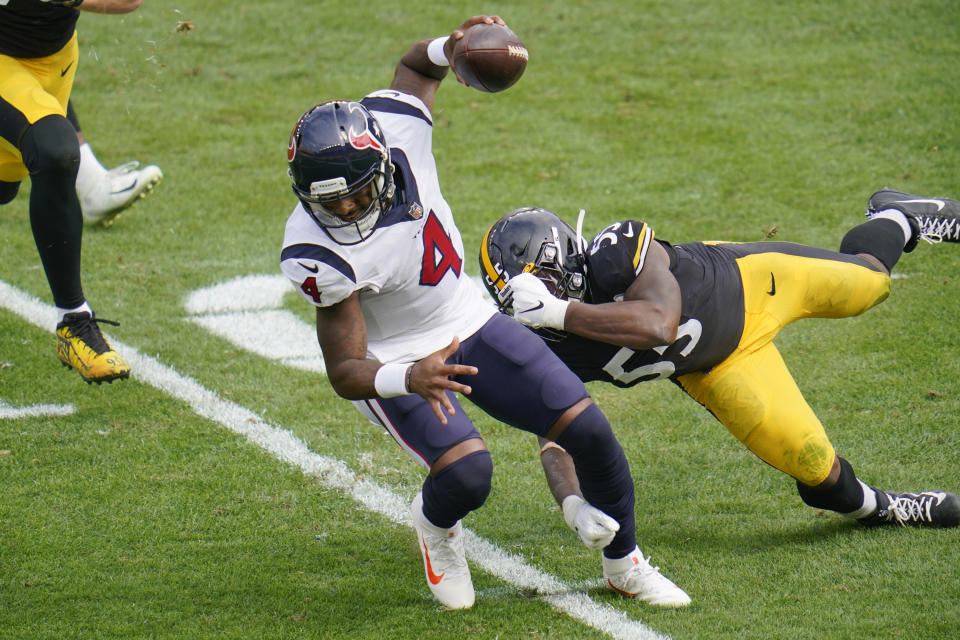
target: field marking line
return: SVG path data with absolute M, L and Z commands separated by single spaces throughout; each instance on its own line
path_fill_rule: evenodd
M 191 378 L 126 344 L 109 337 L 108 341 L 126 357 L 132 368 L 132 377 L 188 404 L 194 412 L 244 437 L 280 460 L 300 468 L 304 474 L 316 477 L 322 485 L 337 490 L 359 502 L 369 509 L 399 524 L 409 526 L 409 500 L 365 477 L 358 475 L 341 460 L 316 453 L 289 430 L 270 425 L 251 410 L 220 397 Z M 585 593 L 577 592 L 552 576 L 530 565 L 520 556 L 508 552 L 464 527 L 467 556 L 481 569 L 516 587 L 535 591 L 540 598 L 558 610 L 618 640 L 669 640 L 669 638 L 630 618 L 622 610 L 594 601 Z M 55 309 L 0 279 L 0 305 L 40 328 L 52 332 L 56 319 Z
M 71 404 L 38 404 L 23 406 L 14 406 L 0 398 L 0 419 L 15 419 L 26 417 L 61 416 L 69 415 L 76 412 L 75 406 Z

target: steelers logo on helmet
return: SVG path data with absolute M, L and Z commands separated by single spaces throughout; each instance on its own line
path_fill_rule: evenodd
M 374 232 L 383 212 L 387 209 L 394 192 L 393 169 L 387 144 L 377 119 L 358 102 L 331 101 L 317 105 L 303 114 L 294 128 L 288 147 L 288 172 L 294 192 L 311 218 L 337 243 L 347 245 L 362 242 Z M 335 205 L 345 198 L 369 196 L 370 202 L 363 211 L 347 216 L 339 213 Z
M 500 300 L 499 294 L 510 278 L 524 272 L 530 272 L 544 282 L 550 292 L 560 299 L 582 301 L 587 295 L 587 285 L 584 241 L 574 229 L 553 212 L 540 208 L 527 207 L 512 211 L 495 222 L 486 233 L 481 246 L 479 260 L 485 288 L 504 312 L 509 308 L 510 300 Z M 537 330 L 546 337 L 561 338 L 565 333 L 549 329 Z

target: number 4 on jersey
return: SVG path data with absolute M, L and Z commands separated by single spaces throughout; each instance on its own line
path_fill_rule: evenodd
M 423 229 L 423 258 L 420 281 L 421 285 L 435 286 L 440 282 L 447 271 L 451 270 L 459 277 L 462 265 L 462 259 L 457 253 L 453 243 L 433 211 L 431 211 Z
M 315 304 L 321 304 L 321 293 L 317 286 L 315 277 L 310 276 L 300 286 L 301 290 L 307 295 L 311 297 Z

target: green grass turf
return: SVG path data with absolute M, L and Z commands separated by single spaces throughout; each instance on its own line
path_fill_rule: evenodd
M 788 240 L 835 248 L 846 229 L 858 223 L 870 192 L 887 185 L 914 193 L 960 197 L 960 8 L 953 2 L 674 2 L 454 3 L 416 8 L 376 0 L 360 4 L 282 0 L 247 4 L 189 0 L 176 4 L 154 2 L 127 16 L 80 16 L 81 60 L 73 96 L 85 133 L 106 166 L 136 158 L 162 167 L 164 182 L 109 230 L 87 229 L 84 238 L 84 287 L 99 316 L 123 321 L 109 333 L 270 421 L 401 495 L 412 496 L 422 479 L 419 468 L 329 389 L 325 380 L 248 353 L 186 321 L 183 299 L 190 291 L 244 274 L 276 273 L 284 222 L 292 204 L 283 156 L 289 131 L 301 111 L 324 99 L 358 97 L 389 83 L 395 61 L 414 40 L 442 35 L 479 9 L 502 15 L 527 44 L 531 57 L 524 79 L 502 95 L 481 94 L 447 81 L 437 96 L 434 146 L 444 191 L 456 214 L 474 275 L 479 238 L 494 219 L 517 206 L 551 207 L 573 222 L 579 207 L 587 208 L 587 233 L 626 216 L 647 220 L 664 239 Z M 0 638 L 607 638 L 482 571 L 474 571 L 479 601 L 471 612 L 441 612 L 428 593 L 411 531 L 374 514 L 139 381 L 89 387 L 56 362 L 51 335 L 0 309 L 0 399 L 9 404 L 72 403 L 73 416 L 0 420 Z M 585 581 L 599 578 L 599 561 L 565 528 L 542 479 L 531 439 L 468 408 L 493 451 L 496 467 L 492 497 L 465 523 L 477 533 L 670 638 L 953 638 L 960 623 L 958 531 L 863 530 L 801 504 L 789 479 L 758 461 L 672 384 L 656 383 L 626 391 L 590 386 L 627 449 L 637 486 L 640 546 L 695 599 L 686 611 L 661 611 L 615 597 Z M 864 480 L 888 489 L 960 489 L 959 247 L 922 245 L 899 263 L 890 300 L 858 319 L 799 323 L 783 332 L 777 344 L 837 447 Z M 29 228 L 26 183 L 17 201 L 0 209 L 0 279 L 50 302 Z M 310 310 L 290 299 L 306 320 Z

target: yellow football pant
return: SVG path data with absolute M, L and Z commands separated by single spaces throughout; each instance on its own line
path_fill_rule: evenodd
M 0 54 L 0 109 L 11 112 L 15 118 L 17 110 L 31 124 L 46 116 L 54 114 L 65 116 L 78 62 L 77 35 L 75 31 L 70 41 L 57 53 L 41 58 L 15 58 Z M 19 182 L 28 177 L 28 172 L 22 161 L 21 153 L 14 143 L 0 136 L 0 181 Z
M 783 327 L 798 319 L 812 317 L 840 318 L 858 315 L 884 300 L 890 293 L 890 276 L 861 265 L 842 261 L 769 252 L 749 255 L 737 260 L 743 281 L 745 314 L 744 332 L 737 349 L 723 362 L 706 373 L 695 373 L 679 376 L 678 381 L 687 393 L 711 411 L 729 431 L 761 459 L 807 485 L 816 486 L 827 478 L 835 458 L 835 452 L 821 423 L 806 402 L 772 340 Z

